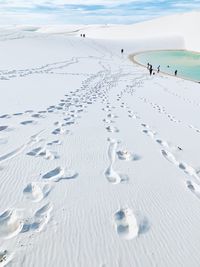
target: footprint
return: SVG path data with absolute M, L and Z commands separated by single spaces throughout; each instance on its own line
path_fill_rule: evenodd
M 58 105 L 62 107 L 66 104 L 64 103 L 59 103 Z
M 157 132 L 154 132 L 150 130 L 145 129 L 144 131 L 143 129 L 143 133 L 144 133 L 151 137 L 152 138 L 154 138 L 156 133 Z
M 196 195 L 199 199 L 200 197 L 200 185 L 199 185 L 194 182 L 188 180 L 186 183 L 188 188 L 192 191 L 191 192 L 195 194 L 195 197 Z
M 109 118 L 118 118 L 118 116 L 114 114 L 109 113 L 107 116 Z
M 135 119 L 139 119 L 139 116 L 134 112 L 130 110 L 128 112 L 128 116 L 131 118 Z
M 13 254 L 6 250 L 0 250 L 0 267 L 3 267 L 7 265 L 13 258 Z
M 35 216 L 35 220 L 33 226 L 32 224 L 32 229 L 33 227 L 35 231 L 36 230 L 40 232 L 49 221 L 50 219 L 50 215 L 53 208 L 51 204 L 49 203 L 45 205 L 37 211 L 36 210 Z
M 42 147 L 37 147 L 39 148 L 36 148 L 31 151 L 27 153 L 27 155 L 32 156 L 37 156 L 38 154 L 42 149 Z
M 1 115 L 0 118 L 0 119 L 4 119 L 4 118 L 8 119 L 12 117 L 8 114 L 3 114 L 5 115 Z
M 197 128 L 192 125 L 189 125 L 189 127 L 193 129 L 197 132 L 199 133 L 200 131 L 200 129 Z
M 114 214 L 115 226 L 116 230 L 120 237 L 121 237 L 127 240 L 130 240 L 137 237 L 139 234 L 139 226 L 136 218 L 133 212 L 130 208 L 125 208 L 127 209 L 121 209 Z
M 72 125 L 76 122 L 74 120 L 66 122 L 61 125 L 62 127 L 67 126 L 68 126 Z
M 161 150 L 162 155 L 170 162 L 176 165 L 178 165 L 179 164 L 177 160 L 175 158 L 173 154 L 165 150 Z
M 50 150 L 40 147 L 38 147 L 27 153 L 27 155 L 32 156 L 38 157 L 42 157 L 48 160 L 58 159 L 59 158 L 56 152 L 48 151 Z
M 48 203 L 35 212 L 33 218 L 26 219 L 22 230 L 21 231 L 22 233 L 27 232 L 32 230 L 33 231 L 41 232 L 47 224 L 49 221 L 51 217 L 51 212 L 53 208 L 51 204 L 52 203 Z
M 36 122 L 32 120 L 26 120 L 28 121 L 24 121 L 19 124 L 26 125 L 33 124 L 34 123 L 35 125 Z
M 183 162 L 179 163 L 179 165 L 178 165 L 180 169 L 184 171 L 185 173 L 195 177 L 195 178 L 199 179 L 198 174 L 197 176 L 197 171 L 192 167 L 189 165 L 185 163 L 181 163 Z
M 118 156 L 118 157 L 120 160 L 131 161 L 136 161 L 141 159 L 142 158 L 138 155 L 130 152 L 126 150 L 121 150 L 116 152 Z
M 31 110 L 26 110 L 25 113 L 33 113 L 35 111 Z
M 48 149 L 44 149 L 37 155 L 40 157 L 42 157 L 47 160 L 52 160 L 60 158 L 59 157 L 56 152 L 49 151 Z
M 139 117 L 135 114 L 129 114 L 128 117 L 135 119 L 139 119 Z
M 141 126 L 147 129 L 151 128 L 148 126 L 150 125 L 148 125 L 144 123 L 142 123 Z
M 57 128 L 52 131 L 52 134 L 56 135 L 63 134 L 68 134 L 69 132 L 69 131 L 61 127 L 59 128 Z
M 61 126 L 61 122 L 57 121 L 53 123 L 55 124 L 53 125 L 57 126 Z
M 170 147 L 170 145 L 168 144 L 169 143 L 160 139 L 156 139 L 156 142 L 162 146 L 169 149 Z
M 31 117 L 36 118 L 44 118 L 46 117 L 38 113 L 31 115 Z
M 7 210 L 3 213 L 0 216 L 0 238 L 3 239 L 7 239 L 11 238 L 15 236 L 22 230 L 23 226 L 23 224 L 20 219 L 17 210 L 12 209 L 14 210 Z
M 115 171 L 114 172 L 113 168 L 111 164 L 106 171 L 105 174 L 105 175 L 108 181 L 113 184 L 118 184 L 122 181 L 122 177 Z
M 103 123 L 104 122 L 109 124 L 110 123 L 115 123 L 115 121 L 108 119 L 103 119 Z
M 20 112 L 12 114 L 15 116 L 20 116 L 24 114 Z
M 34 202 L 38 202 L 45 198 L 50 192 L 52 188 L 49 184 L 32 182 L 33 183 L 29 183 L 23 191 L 24 195 L 27 199 L 32 201 Z
M 0 126 L 0 131 L 3 131 L 9 127 L 7 126 Z
M 56 108 L 54 107 L 56 106 L 52 105 L 48 107 L 47 110 L 52 109 Z
M 55 144 L 56 145 L 61 145 L 63 143 L 59 140 L 55 140 L 46 144 L 49 146 L 51 146 Z
M 59 182 L 60 180 L 69 179 L 73 179 L 77 178 L 78 174 L 76 171 L 72 170 L 65 169 L 60 167 L 58 167 L 54 169 L 42 176 L 43 179 L 51 180 L 55 182 Z
M 119 132 L 118 128 L 113 126 L 109 126 L 105 128 L 107 129 L 106 130 L 109 132 L 115 132 L 115 133 Z
M 72 119 L 71 116 L 69 117 L 64 118 L 65 121 L 70 121 Z
M 49 113 L 53 113 L 54 112 L 54 108 L 53 110 L 49 109 L 48 112 Z

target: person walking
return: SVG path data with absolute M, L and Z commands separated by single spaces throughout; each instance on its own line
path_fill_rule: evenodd
M 153 69 L 152 65 L 150 65 L 149 69 L 150 77 L 152 75 Z
M 177 71 L 176 69 L 174 73 L 175 75 L 176 77 L 177 75 Z

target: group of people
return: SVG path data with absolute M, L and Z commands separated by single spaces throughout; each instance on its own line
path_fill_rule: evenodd
M 85 38 L 87 36 L 84 34 L 80 34 L 81 37 Z
M 149 71 L 151 77 L 152 74 L 155 75 L 155 71 L 153 71 L 153 66 L 149 63 L 147 63 L 147 68 Z M 160 64 L 157 68 L 157 73 L 161 72 L 160 71 Z M 177 76 L 177 72 L 179 71 L 175 70 L 174 75 Z M 167 67 L 169 68 L 169 64 Z
M 149 71 L 151 77 L 152 73 L 153 73 L 154 76 L 155 72 L 153 72 L 153 66 L 149 63 L 147 64 L 147 68 Z
M 156 72 L 155 73 L 155 69 L 154 71 L 153 68 L 152 64 L 148 63 L 147 64 L 147 68 L 149 71 L 151 77 L 152 73 L 154 76 Z M 160 64 L 157 68 L 157 73 L 161 72 L 160 71 L 160 66 L 161 68 Z M 174 72 L 175 77 L 176 76 L 177 76 L 178 71 L 176 69 Z M 122 55 L 124 53 L 124 49 L 122 47 L 121 52 Z M 171 66 L 167 65 L 168 68 Z

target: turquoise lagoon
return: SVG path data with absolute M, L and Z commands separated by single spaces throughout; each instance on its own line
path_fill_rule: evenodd
M 177 70 L 178 72 L 177 76 L 180 77 L 200 82 L 200 53 L 182 50 L 164 50 L 160 51 L 156 51 L 146 52 L 138 54 L 134 57 L 135 61 L 143 65 L 147 66 L 147 62 L 148 63 L 152 64 L 154 69 L 156 69 L 160 64 L 160 71 L 164 72 L 168 74 L 174 75 L 174 71 Z

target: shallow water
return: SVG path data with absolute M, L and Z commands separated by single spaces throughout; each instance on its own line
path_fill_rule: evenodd
M 200 82 L 200 53 L 193 52 L 189 51 L 175 50 L 168 50 L 164 51 L 155 51 L 142 53 L 135 56 L 135 60 L 140 63 L 146 66 L 148 62 L 153 65 L 153 68 L 156 69 L 160 64 L 160 71 L 162 71 L 166 73 L 174 75 L 174 71 L 177 70 L 178 72 L 177 76 L 184 78 L 189 79 Z

